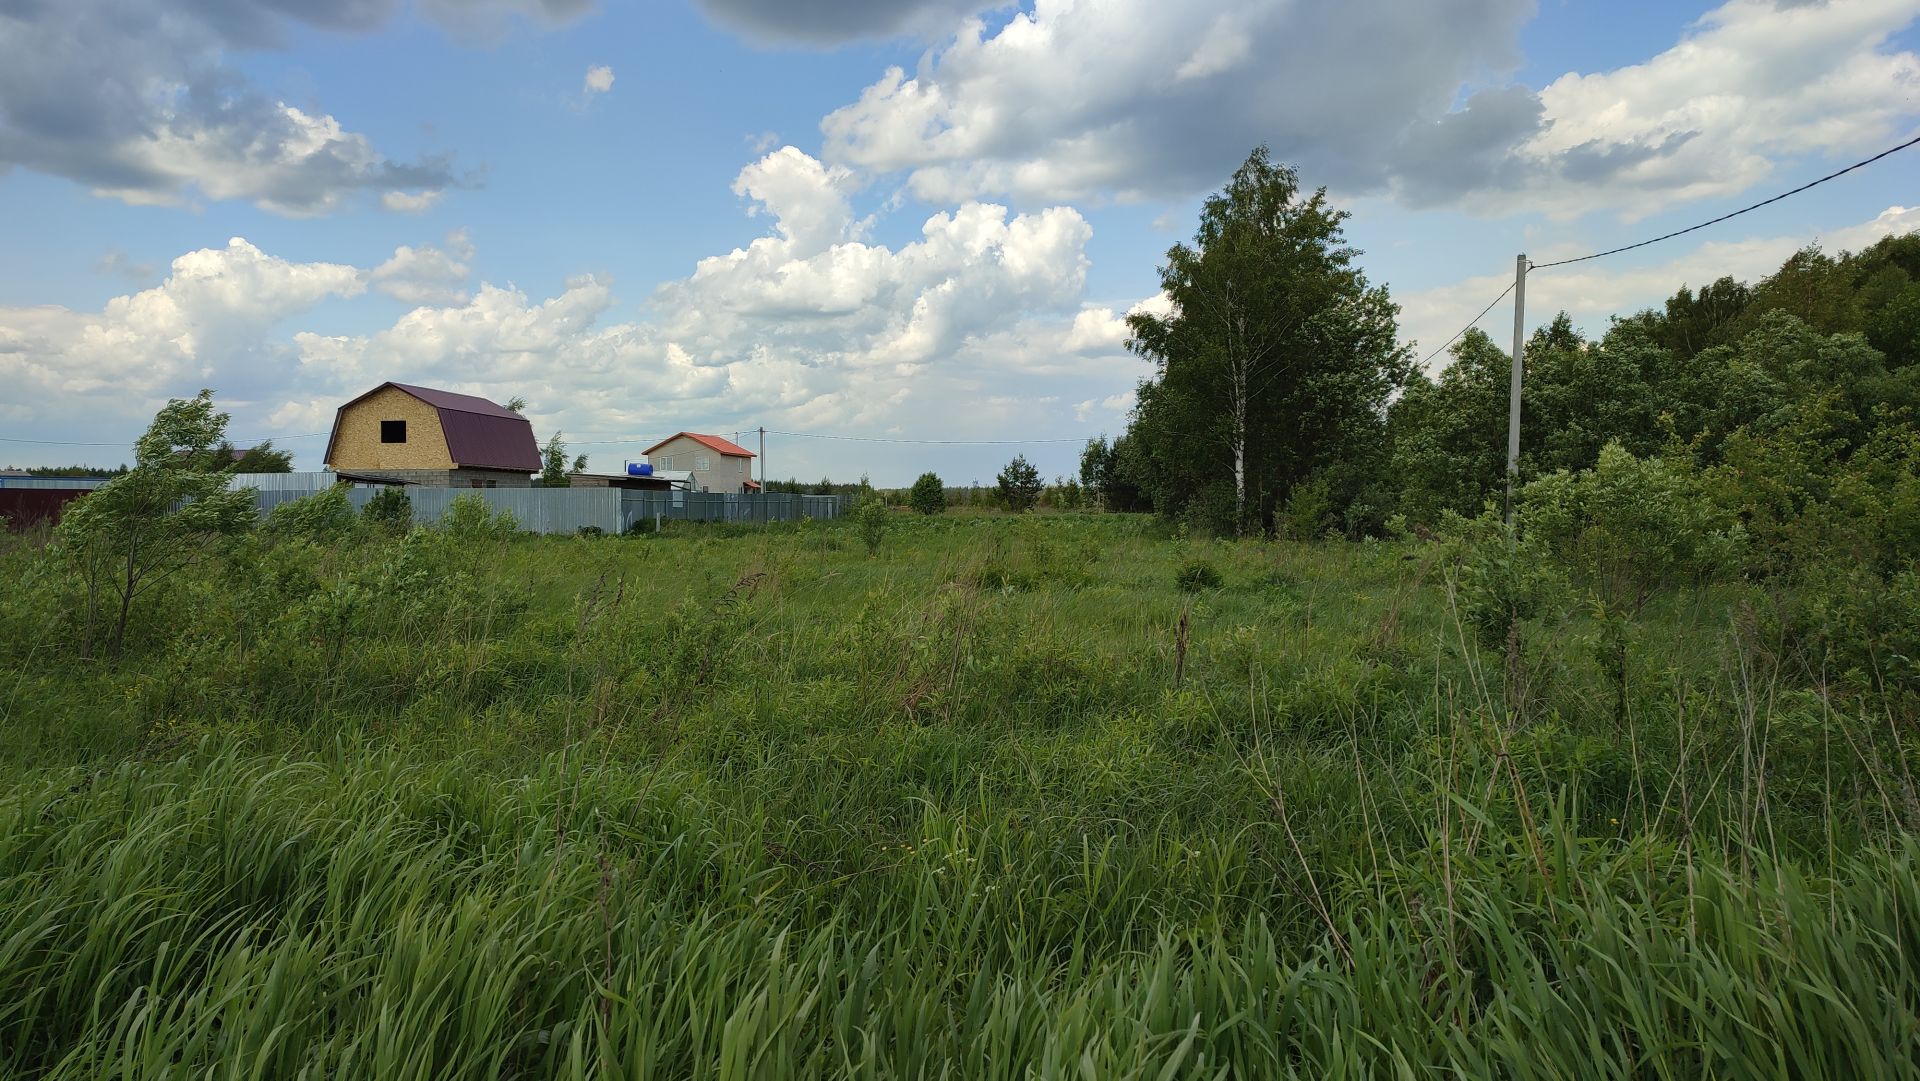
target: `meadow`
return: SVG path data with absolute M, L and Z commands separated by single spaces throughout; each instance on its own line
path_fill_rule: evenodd
M 1205 540 L 1135 514 L 895 515 L 872 556 L 851 523 L 679 528 L 637 537 L 528 537 L 482 522 L 444 530 L 249 531 L 143 596 L 117 652 L 82 650 L 79 585 L 43 536 L 11 539 L 0 562 L 0 991 L 0 1075 L 41 1078 L 435 1078 L 1920 1077 L 1920 864 L 1910 688 L 1844 661 L 1806 629 L 1819 598 L 1742 578 L 1667 582 L 1627 619 L 1596 617 L 1571 588 L 1531 606 L 1505 645 L 1475 630 L 1498 557 L 1471 536 L 1365 541 Z

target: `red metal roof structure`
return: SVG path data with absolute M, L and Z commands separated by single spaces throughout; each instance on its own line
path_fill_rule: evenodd
M 751 458 L 755 457 L 754 453 L 726 439 L 712 435 L 683 431 L 658 442 L 642 453 L 650 455 L 655 450 L 679 438 L 686 437 L 694 440 L 723 455 Z
M 395 388 L 435 408 L 445 436 L 449 455 L 457 467 L 494 468 L 532 473 L 542 470 L 541 454 L 528 419 L 485 398 L 390 381 L 370 390 L 338 408 L 325 459 L 332 462 L 334 442 L 339 432 L 340 418 L 349 407 L 387 387 Z

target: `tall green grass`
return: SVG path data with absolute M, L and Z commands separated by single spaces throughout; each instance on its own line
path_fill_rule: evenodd
M 460 761 L 425 764 L 358 748 L 324 760 L 259 760 L 220 750 L 102 772 L 60 771 L 15 788 L 0 807 L 0 1061 L 20 1075 L 55 1077 L 925 1077 L 1394 1076 L 1901 1077 L 1920 1071 L 1920 893 L 1913 842 L 1858 855 L 1822 881 L 1761 855 L 1747 872 L 1721 857 L 1646 843 L 1593 845 L 1551 825 L 1542 879 L 1519 836 L 1483 837 L 1473 852 L 1401 852 L 1382 868 L 1385 904 L 1332 895 L 1333 928 L 1304 940 L 1277 932 L 1267 911 L 1243 910 L 1227 925 L 1168 925 L 1162 893 L 1184 878 L 1219 888 L 1223 852 L 1178 852 L 1179 839 L 1155 833 L 1057 853 L 1008 819 L 923 813 L 914 843 L 829 867 L 796 856 L 790 826 L 712 801 L 687 774 L 601 769 L 556 756 L 519 780 L 491 778 Z
M 328 543 L 257 536 L 153 598 L 117 664 L 76 659 L 58 558 L 30 543 L 0 558 L 0 840 L 0 1074 L 30 1077 L 1899 1077 L 1920 1075 L 1914 749 L 1902 703 L 1823 676 L 1764 588 L 1730 585 L 1670 590 L 1636 622 L 1624 718 L 1595 628 L 1573 607 L 1527 626 L 1522 717 L 1457 610 L 1446 555 L 1432 545 L 1231 544 L 1171 537 L 1133 519 L 1061 516 L 1035 521 L 959 517 L 899 524 L 876 557 L 835 527 L 671 531 L 651 538 L 464 539 L 429 533 Z M 1184 593 L 1176 572 L 1196 559 L 1219 569 L 1222 585 Z

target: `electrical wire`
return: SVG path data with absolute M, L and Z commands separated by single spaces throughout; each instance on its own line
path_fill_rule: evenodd
M 1641 248 L 1712 226 L 1780 201 L 1883 159 L 1893 154 L 1920 144 L 1919 136 L 1863 160 L 1772 197 L 1692 226 L 1628 245 L 1571 258 L 1544 263 L 1528 262 L 1528 271 L 1548 269 L 1609 256 Z M 1421 362 L 1422 369 L 1480 321 L 1506 296 L 1514 290 L 1511 283 L 1472 320 L 1458 331 L 1441 346 L 1427 355 Z
M 1420 367 L 1424 369 L 1427 364 L 1471 329 L 1482 319 L 1514 289 L 1514 283 L 1509 283 L 1476 317 L 1458 331 L 1441 346 L 1430 353 L 1421 361 Z
M 766 434 L 790 437 L 901 444 L 936 445 L 1018 445 L 1046 443 L 1084 442 L 1091 437 L 1084 436 L 1066 437 L 1049 437 L 1025 439 L 994 439 L 978 440 L 956 439 L 921 439 L 886 437 L 873 437 L 820 433 L 791 432 L 768 430 Z
M 1772 197 L 1701 223 L 1629 245 L 1572 258 L 1537 264 L 1529 263 L 1529 270 L 1546 269 L 1604 257 L 1640 248 L 1702 229 L 1720 223 L 1795 195 L 1878 161 L 1898 152 L 1920 144 L 1920 137 L 1916 137 L 1871 157 Z
M 40 445 L 131 448 L 135 445 L 134 441 L 118 442 L 96 442 L 34 439 L 0 436 L 0 442 Z M 329 431 L 294 435 L 279 435 L 249 439 L 227 439 L 231 443 L 258 443 L 320 437 L 330 435 Z

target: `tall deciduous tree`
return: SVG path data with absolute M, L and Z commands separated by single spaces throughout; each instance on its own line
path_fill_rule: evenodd
M 1168 513 L 1196 512 L 1211 524 L 1243 530 L 1257 522 L 1270 525 L 1275 505 L 1310 474 L 1380 434 L 1387 399 L 1410 372 L 1408 351 L 1397 344 L 1396 307 L 1383 287 L 1370 287 L 1353 260 L 1361 253 L 1346 245 L 1341 226 L 1348 215 L 1329 206 L 1324 188 L 1302 198 L 1294 169 L 1271 162 L 1264 146 L 1255 150 L 1222 191 L 1205 201 L 1193 243 L 1170 248 L 1160 281 L 1173 309 L 1165 315 L 1142 311 L 1129 317 L 1131 349 L 1156 363 L 1156 373 L 1142 384 L 1130 437 L 1139 443 L 1156 508 Z

